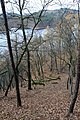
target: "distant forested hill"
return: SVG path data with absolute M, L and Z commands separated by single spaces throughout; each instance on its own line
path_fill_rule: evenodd
M 64 18 L 63 19 L 67 16 L 71 17 L 72 20 L 74 16 L 75 18 L 76 19 L 75 15 L 76 17 L 77 15 L 77 10 L 65 8 L 60 8 L 62 9 L 54 10 L 46 10 L 44 11 L 40 20 L 41 20 L 37 27 L 37 29 L 41 29 L 47 27 L 45 26 L 55 27 L 56 25 L 60 20 L 60 19 Z M 36 20 L 37 22 L 38 16 L 39 18 L 40 11 L 38 12 L 36 12 L 31 15 L 29 14 L 24 15 L 24 20 L 25 28 L 32 28 L 34 26 L 35 22 Z M 8 20 L 9 26 L 9 28 L 16 28 L 20 27 L 20 23 L 21 25 L 20 20 L 20 15 L 16 13 L 12 14 L 14 13 L 7 13 Z M 4 31 L 5 30 L 3 17 L 1 13 L 0 15 L 0 31 Z M 35 20 L 34 19 L 35 17 Z

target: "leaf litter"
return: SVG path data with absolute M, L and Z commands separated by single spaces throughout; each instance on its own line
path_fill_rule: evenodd
M 64 74 L 62 75 L 61 76 L 61 80 L 57 81 L 59 83 L 57 84 L 53 84 L 52 85 L 53 81 L 48 82 L 44 85 L 46 86 L 36 86 L 36 89 L 35 89 L 28 91 L 27 88 L 20 88 L 22 104 L 22 107 L 17 107 L 16 104 L 16 98 L 15 89 L 14 89 L 8 93 L 8 97 L 3 97 L 3 93 L 0 93 L 0 120 L 80 120 L 80 95 L 79 93 L 78 98 L 74 109 L 74 113 L 69 116 L 71 117 L 65 117 L 67 113 L 67 111 L 69 107 L 71 98 L 70 99 L 70 94 L 66 87 L 67 80 L 67 76 Z

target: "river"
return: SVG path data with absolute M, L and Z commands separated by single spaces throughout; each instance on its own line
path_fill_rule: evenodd
M 23 36 L 22 31 L 21 29 L 17 30 L 17 28 L 12 28 L 10 31 L 10 36 L 11 40 L 15 40 L 16 35 L 19 41 L 23 40 Z M 7 49 L 7 44 L 6 33 L 5 32 L 1 34 L 0 35 L 0 51 L 6 49 Z M 35 30 L 34 31 L 33 37 L 34 35 L 34 37 L 37 36 L 44 36 L 45 30 L 46 29 L 37 29 Z M 25 29 L 25 31 L 28 41 L 30 37 L 32 32 L 32 29 Z

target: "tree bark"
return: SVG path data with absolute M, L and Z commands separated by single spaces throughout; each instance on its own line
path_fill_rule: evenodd
M 80 82 L 80 50 L 79 50 L 79 54 L 78 54 L 78 64 L 77 64 L 77 80 L 76 80 L 75 90 L 74 91 L 73 97 L 70 105 L 70 104 L 69 111 L 68 111 L 68 116 L 70 113 L 73 113 L 73 109 L 74 109 L 75 103 L 78 95 L 78 90 L 79 90 L 79 82 Z M 80 49 L 80 48 L 79 48 Z
M 31 85 L 31 77 L 30 64 L 30 54 L 28 48 L 27 49 L 27 56 L 28 68 L 28 90 L 32 90 Z
M 78 42 L 79 40 L 78 44 L 79 42 L 78 47 L 78 55 L 77 68 L 77 77 L 76 81 L 75 88 L 72 100 L 70 105 L 69 110 L 67 115 L 70 115 L 70 113 L 73 113 L 74 108 L 77 98 L 79 89 L 80 75 L 80 20 L 79 7 L 79 2 L 78 4 L 78 18 L 79 22 L 78 29 Z

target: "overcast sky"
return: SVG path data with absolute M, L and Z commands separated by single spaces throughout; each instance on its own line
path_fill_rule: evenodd
M 62 8 L 68 7 L 68 8 L 71 8 L 71 9 L 77 9 L 77 3 L 76 2 L 73 3 L 73 0 L 53 0 L 53 2 L 47 7 L 48 10 L 54 10 L 54 9 L 58 9 L 62 7 Z M 29 0 L 29 2 L 28 2 L 27 7 L 32 12 L 38 11 L 42 9 L 42 6 L 44 4 L 44 1 L 48 1 L 48 0 Z M 14 11 L 15 13 L 18 13 L 18 11 L 17 8 L 16 8 L 17 6 L 15 5 L 15 7 L 13 7 L 13 9 L 12 9 L 12 5 L 8 3 L 6 4 L 6 9 L 8 12 Z M 18 1 L 18 0 L 12 0 L 12 3 L 13 1 Z M 0 7 L 0 13 L 1 13 L 1 7 Z M 5 2 L 9 0 L 5 0 Z M 27 11 L 24 12 L 27 13 Z M 41 1 L 43 1 L 41 2 Z M 10 0 L 11 1 L 11 0 Z M 75 0 L 76 1 L 76 0 Z M 14 9 L 15 8 L 15 9 Z

